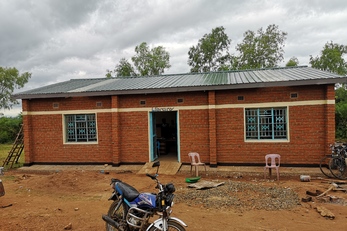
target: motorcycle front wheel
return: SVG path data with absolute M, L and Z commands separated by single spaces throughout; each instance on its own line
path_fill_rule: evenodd
M 117 222 L 119 223 L 123 223 L 125 220 L 125 213 L 123 205 L 123 203 L 122 202 L 119 206 L 119 199 L 114 201 L 113 202 L 110 207 L 108 211 L 107 215 Z M 106 224 L 106 231 L 116 231 L 117 229 L 107 223 Z
M 168 220 L 168 227 L 167 231 L 186 231 L 186 229 L 180 224 L 174 221 L 170 220 L 169 222 Z M 156 227 L 152 227 L 148 230 L 151 231 L 158 231 L 163 229 L 157 229 Z

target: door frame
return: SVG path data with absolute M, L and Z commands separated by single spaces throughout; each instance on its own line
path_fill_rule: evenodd
M 152 162 L 158 158 L 160 156 L 156 153 L 158 152 L 157 147 L 156 140 L 157 142 L 156 125 L 156 113 L 163 113 L 161 112 L 153 111 L 149 111 L 148 118 L 148 134 L 149 140 L 148 138 L 149 146 L 149 161 Z M 179 112 L 178 110 L 169 111 L 175 113 L 176 121 L 176 131 L 177 155 L 177 161 L 181 163 L 180 152 L 180 141 L 179 116 Z

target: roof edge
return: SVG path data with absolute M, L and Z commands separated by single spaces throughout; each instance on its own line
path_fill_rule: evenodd
M 153 94 L 168 93 L 185 92 L 208 91 L 228 90 L 243 89 L 257 88 L 272 87 L 283 87 L 296 86 L 319 85 L 327 85 L 340 83 L 347 82 L 347 77 L 341 77 L 343 78 L 331 79 L 309 80 L 288 81 L 282 82 L 271 82 L 253 83 L 230 85 L 202 86 L 197 86 L 170 88 L 166 88 L 146 89 L 114 91 L 103 91 L 81 92 L 54 93 L 48 94 L 17 94 L 12 96 L 16 99 L 33 99 L 56 98 L 83 97 L 94 96 L 104 96 L 119 95 L 142 94 Z

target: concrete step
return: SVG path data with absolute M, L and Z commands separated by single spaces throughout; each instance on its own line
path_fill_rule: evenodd
M 161 175 L 175 175 L 179 170 L 182 164 L 182 163 L 177 162 L 173 161 L 162 161 L 161 160 L 158 174 Z M 144 174 L 148 173 L 151 174 L 155 174 L 157 170 L 157 167 L 152 168 L 153 162 L 148 162 L 136 173 L 139 174 Z

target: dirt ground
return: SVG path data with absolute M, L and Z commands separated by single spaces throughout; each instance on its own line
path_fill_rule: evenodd
M 137 188 L 141 192 L 156 192 L 155 184 L 150 178 L 129 171 L 123 172 L 108 172 L 76 170 L 72 171 L 46 172 L 25 172 L 17 170 L 6 171 L 0 178 L 3 182 L 6 194 L 0 198 L 0 230 L 79 230 L 105 230 L 105 225 L 100 215 L 107 213 L 108 208 L 111 203 L 108 199 L 112 191 L 109 184 L 111 178 L 118 178 Z M 275 188 L 282 188 L 296 192 L 299 201 L 293 208 L 274 210 L 260 209 L 254 206 L 247 206 L 241 209 L 235 205 L 216 207 L 211 204 L 197 203 L 196 191 L 202 191 L 192 188 L 188 188 L 185 179 L 189 174 L 180 173 L 173 176 L 163 175 L 159 176 L 160 181 L 164 183 L 173 182 L 175 185 L 177 198 L 184 192 L 188 192 L 186 199 L 175 202 L 172 215 L 181 219 L 188 225 L 187 230 L 283 230 L 346 230 L 347 218 L 346 193 L 342 191 L 330 191 L 319 201 L 316 196 L 312 196 L 312 201 L 304 202 L 300 199 L 308 197 L 306 191 L 314 192 L 318 190 L 323 192 L 331 186 L 331 182 L 326 179 L 317 178 L 307 182 L 301 182 L 298 176 L 281 176 L 280 181 L 264 179 L 262 175 L 250 175 L 244 174 L 240 177 L 231 176 L 227 174 L 203 176 L 203 180 L 223 182 L 242 182 L 257 185 L 257 190 L 249 191 L 235 190 L 229 193 L 229 198 L 238 194 L 242 200 L 254 203 L 264 200 L 260 195 L 267 191 L 258 190 L 258 186 L 271 190 Z M 321 208 L 333 214 L 334 218 L 326 217 L 317 210 Z M 213 200 L 222 202 L 225 195 L 221 193 L 217 199 L 214 195 Z

